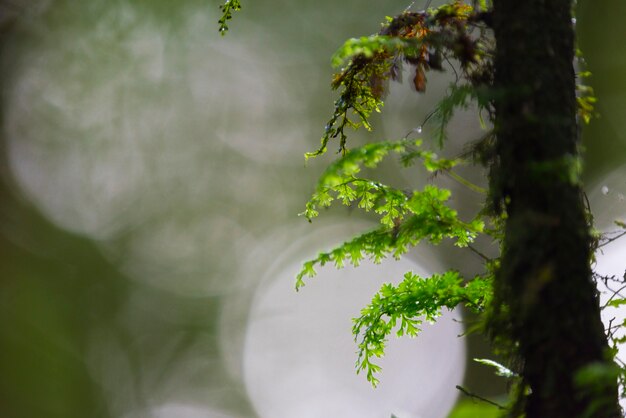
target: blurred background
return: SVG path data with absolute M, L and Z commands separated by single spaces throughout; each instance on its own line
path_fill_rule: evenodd
M 498 400 L 506 386 L 487 368 L 471 361 L 476 357 L 492 357 L 480 336 L 459 337 L 472 320 L 461 311 L 447 312 L 436 325 L 426 324 L 419 339 L 393 340 L 383 364 L 380 387 L 374 390 L 354 369 L 356 347 L 350 333 L 351 321 L 384 281 L 399 281 L 408 270 L 426 275 L 454 267 L 467 276 L 480 270 L 479 258 L 449 245 L 417 248 L 401 261 L 341 270 L 325 269 L 296 294 L 293 280 L 301 261 L 373 225 L 372 220 L 346 208 L 331 209 L 311 224 L 299 216 L 321 170 L 336 156 L 332 152 L 305 165 L 303 153 L 316 149 L 335 96 L 328 86 L 333 72 L 328 59 L 346 38 L 375 33 L 385 15 L 395 15 L 410 5 L 404 0 L 375 4 L 361 0 L 244 1 L 226 37 L 218 36 L 218 0 L 0 0 L 0 68 L 1 72 L 0 161 L 0 413 L 6 418 L 146 418 L 317 418 L 333 416 L 348 418 L 446 418 L 459 399 L 462 405 L 451 416 L 474 416 L 455 386 L 460 384 L 479 395 Z M 613 219 L 626 219 L 626 25 L 626 3 L 620 0 L 578 1 L 578 39 L 592 73 L 600 117 L 584 130 L 588 192 L 599 230 L 614 230 Z M 374 118 L 375 133 L 354 133 L 352 143 L 399 138 L 418 127 L 452 79 L 449 73 L 430 76 L 427 94 L 417 95 L 406 85 L 394 84 L 382 115 Z M 479 208 L 483 198 L 443 178 L 431 179 L 417 169 L 401 170 L 392 158 L 380 174 L 398 187 L 416 188 L 430 181 L 454 189 L 453 205 L 467 218 Z M 461 152 L 464 143 L 481 135 L 475 113 L 458 114 L 451 124 L 449 156 Z M 598 269 L 607 274 L 623 275 L 626 241 L 617 240 L 598 255 Z M 461 173 L 474 182 L 485 184 L 485 172 L 469 167 Z M 481 249 L 495 254 L 496 248 L 482 241 Z M 421 133 L 428 145 L 428 124 Z

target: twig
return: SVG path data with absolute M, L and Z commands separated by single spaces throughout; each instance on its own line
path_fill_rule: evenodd
M 468 248 L 483 259 L 483 260 L 487 261 L 491 261 L 491 259 L 481 252 L 474 247 L 470 244 L 468 244 Z
M 457 73 L 456 69 L 446 54 L 444 57 L 445 61 L 449 64 L 455 75 L 455 84 L 459 84 L 458 83 L 460 79 L 458 72 Z
M 602 310 L 609 306 L 609 303 L 618 295 L 619 295 L 622 290 L 626 289 L 626 285 L 624 285 L 616 291 L 609 289 L 614 293 L 600 309 Z M 608 284 L 607 287 L 608 289 Z
M 434 109 L 427 115 L 420 126 L 424 126 L 432 116 L 438 112 L 438 109 Z
M 626 235 L 626 231 L 623 231 L 614 237 L 609 239 L 609 238 L 604 242 L 598 245 L 598 248 L 601 248 L 618 239 Z M 616 230 L 615 232 L 617 232 Z
M 417 132 L 418 134 L 422 132 L 422 127 L 421 125 L 417 127 L 410 130 L 403 138 L 405 140 L 407 140 L 411 134 Z
M 617 318 L 613 317 L 609 322 L 608 327 L 605 329 L 607 337 L 609 340 L 613 340 L 614 339 L 615 329 L 621 327 L 621 324 L 619 324 L 615 326 L 613 325 L 613 321 Z
M 467 396 L 476 399 L 494 406 L 502 410 L 506 410 L 507 408 L 495 402 L 475 394 L 470 392 L 466 389 L 459 385 L 456 385 L 456 388 Z

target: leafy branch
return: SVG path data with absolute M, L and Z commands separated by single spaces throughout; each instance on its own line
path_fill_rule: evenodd
M 362 338 L 358 344 L 357 372 L 365 371 L 367 379 L 376 387 L 378 380 L 374 375 L 382 369 L 371 360 L 383 356 L 389 336 L 394 329 L 397 336 L 417 336 L 421 330 L 420 326 L 424 321 L 433 322 L 441 315 L 442 308 L 452 309 L 462 304 L 478 314 L 483 311 L 490 301 L 492 277 L 477 277 L 465 284 L 457 271 L 448 271 L 442 274 L 435 274 L 428 278 L 423 278 L 410 272 L 406 273 L 403 281 L 396 286 L 389 284 L 384 284 L 368 306 L 362 309 L 360 317 L 354 319 L 353 332 L 356 339 Z
M 383 141 L 366 145 L 353 149 L 328 166 L 319 179 L 315 192 L 307 204 L 303 214 L 310 221 L 319 214 L 319 208 L 328 207 L 336 200 L 340 200 L 345 205 L 349 205 L 358 200 L 358 207 L 368 211 L 373 211 L 380 214 L 390 211 L 384 208 L 402 206 L 412 193 L 401 191 L 372 180 L 357 177 L 363 167 L 374 168 L 390 153 L 395 153 L 400 155 L 402 163 L 406 166 L 413 164 L 416 159 L 420 159 L 425 169 L 430 172 L 436 172 L 442 170 L 449 170 L 461 161 L 438 158 L 436 154 L 430 151 L 421 149 L 421 140 L 413 140 L 403 139 L 398 141 Z M 383 218 L 381 222 L 386 225 L 392 226 L 394 217 L 398 216 L 399 212 Z
M 315 258 L 304 263 L 302 268 L 296 277 L 296 288 L 298 289 L 304 285 L 304 277 L 312 277 L 316 275 L 315 266 L 332 262 L 338 268 L 343 267 L 347 259 L 355 266 L 366 256 L 376 263 L 380 263 L 388 254 L 398 258 L 425 238 L 433 244 L 438 244 L 445 238 L 455 239 L 455 246 L 466 247 L 484 230 L 484 222 L 477 218 L 469 222 L 459 220 L 456 212 L 444 204 L 450 196 L 449 191 L 428 185 L 421 191 L 417 191 L 404 201 L 387 199 L 378 211 L 385 214 L 381 219 L 382 226 L 374 230 L 360 235 L 328 252 L 322 252 Z
M 320 146 L 316 151 L 306 154 L 307 158 L 317 156 L 326 152 L 329 141 L 338 137 L 340 154 L 347 153 L 345 127 L 357 129 L 360 125 L 371 131 L 369 119 L 372 112 L 380 112 L 389 80 L 401 80 L 403 62 L 413 67 L 413 85 L 418 93 L 426 90 L 426 73 L 431 70 L 443 71 L 443 61 L 454 59 L 459 62 L 464 75 L 474 86 L 482 84 L 492 78 L 491 53 L 492 43 L 482 30 L 479 36 L 472 35 L 472 28 L 481 24 L 481 14 L 475 14 L 472 7 L 460 1 L 455 1 L 437 8 L 418 12 L 406 11 L 393 18 L 389 17 L 377 35 L 348 39 L 331 58 L 334 67 L 346 65 L 334 78 L 331 85 L 334 90 L 341 89 L 340 97 L 335 101 L 335 110 L 325 129 Z M 357 116 L 355 121 L 350 116 Z

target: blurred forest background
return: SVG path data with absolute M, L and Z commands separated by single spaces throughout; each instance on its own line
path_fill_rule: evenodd
M 455 385 L 462 384 L 481 396 L 498 397 L 504 393 L 504 384 L 471 358 L 491 356 L 480 337 L 458 338 L 468 320 L 461 311 L 449 313 L 416 340 L 394 341 L 384 362 L 381 387 L 373 391 L 363 376 L 354 376 L 355 346 L 350 333 L 350 321 L 384 281 L 399 281 L 405 271 L 430 272 L 452 267 L 471 275 L 481 267 L 475 255 L 447 246 L 418 248 L 400 262 L 337 271 L 325 270 L 296 295 L 293 278 L 300 261 L 370 225 L 370 220 L 348 209 L 332 209 L 310 225 L 299 216 L 321 170 L 334 154 L 304 164 L 303 153 L 316 149 L 332 105 L 330 56 L 347 38 L 375 33 L 385 15 L 397 14 L 408 6 L 407 1 L 370 2 L 362 0 L 270 0 L 245 2 L 224 39 L 217 34 L 218 0 L 0 0 L 0 66 L 1 70 L 0 169 L 0 415 L 9 418 L 55 417 L 134 418 L 290 418 L 351 417 L 445 418 L 459 397 Z M 626 2 L 579 0 L 577 20 L 579 43 L 591 71 L 600 117 L 584 128 L 587 188 L 599 230 L 611 230 L 613 220 L 626 218 L 626 41 Z M 375 118 L 375 132 L 353 134 L 353 143 L 398 138 L 418 127 L 453 77 L 451 71 L 431 79 L 426 95 L 417 95 L 406 85 L 393 85 L 382 116 Z M 392 162 L 382 168 L 393 184 L 411 189 L 432 180 L 454 189 L 454 204 L 461 213 L 474 213 L 483 199 L 445 178 L 428 178 L 417 170 L 402 170 Z M 458 114 L 451 126 L 449 155 L 462 151 L 464 142 L 481 135 L 475 113 Z M 616 241 L 598 255 L 598 270 L 622 276 L 626 241 Z M 468 167 L 463 174 L 477 183 L 485 183 L 483 170 Z M 496 252 L 489 243 L 481 243 L 486 251 Z M 428 144 L 428 124 L 422 134 Z

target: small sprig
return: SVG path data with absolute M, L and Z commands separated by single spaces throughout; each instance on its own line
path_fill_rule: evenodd
M 223 37 L 229 29 L 227 22 L 232 19 L 233 12 L 241 11 L 241 5 L 239 0 L 226 0 L 224 4 L 220 5 L 220 9 L 222 13 L 222 17 L 218 20 L 219 26 L 218 30 Z

